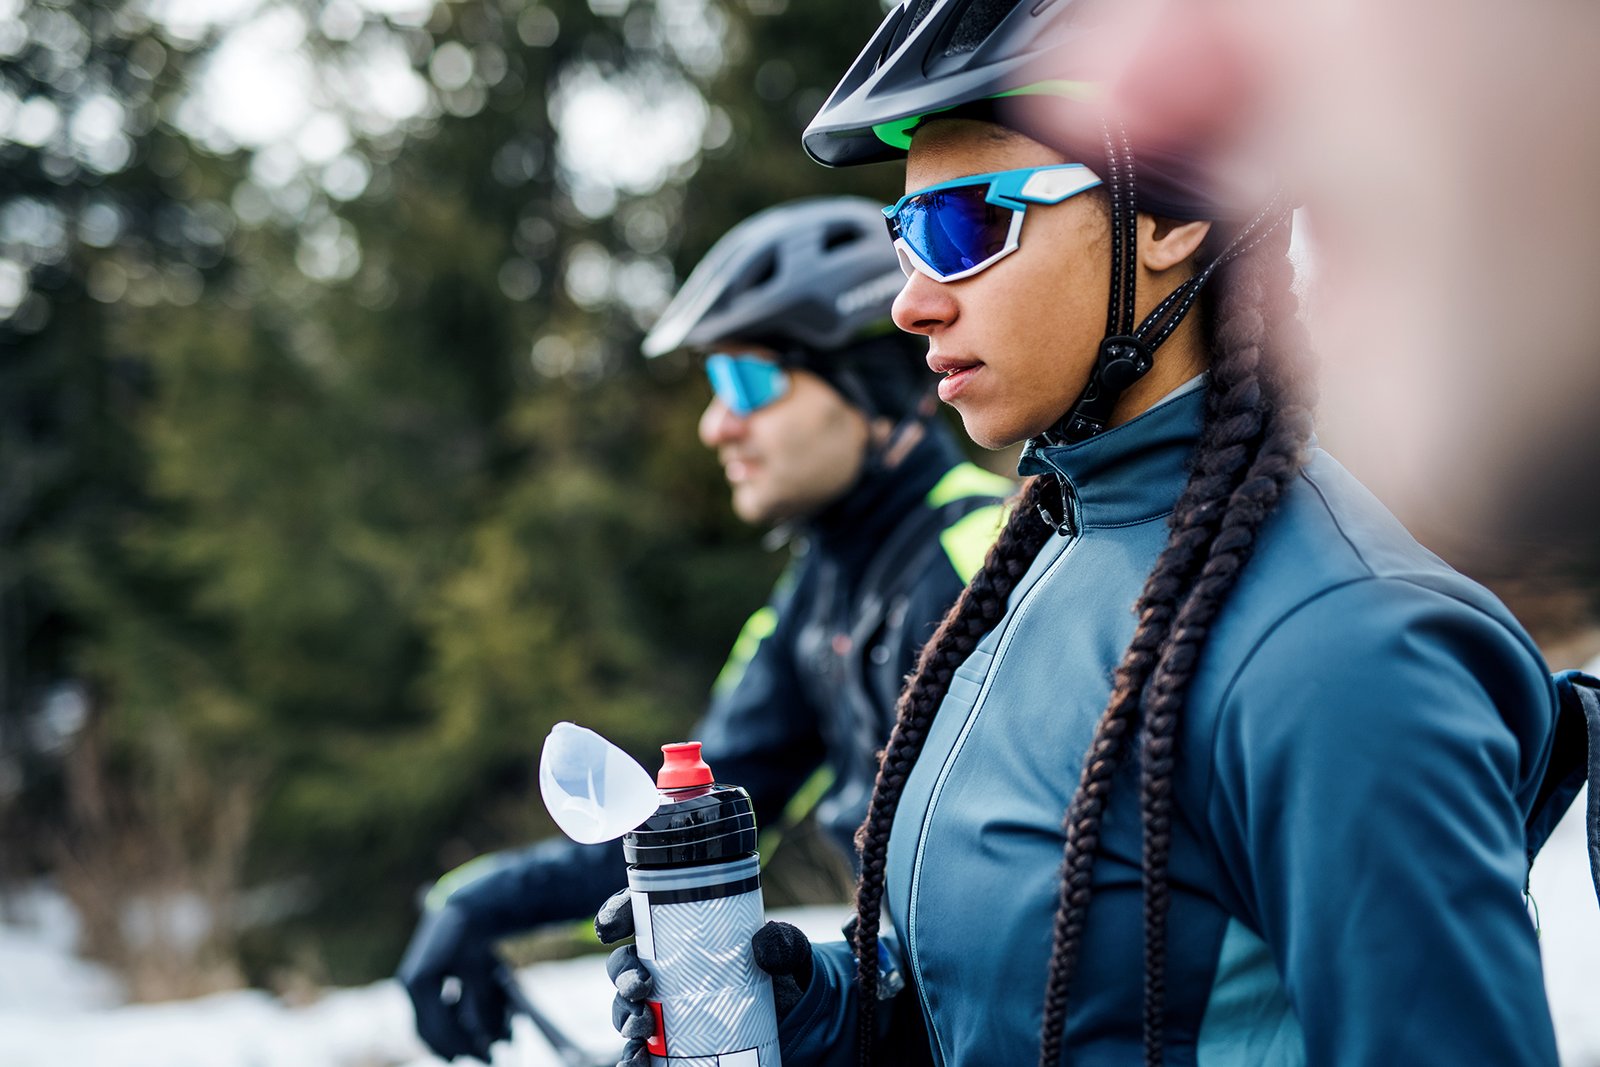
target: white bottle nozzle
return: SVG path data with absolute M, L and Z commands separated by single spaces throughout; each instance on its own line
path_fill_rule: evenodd
M 636 827 L 657 810 L 660 800 L 656 785 L 650 774 L 632 758 L 597 733 L 566 721 L 554 725 L 542 748 L 539 769 L 540 790 L 547 809 L 558 827 L 571 839 L 585 845 L 614 840 Z

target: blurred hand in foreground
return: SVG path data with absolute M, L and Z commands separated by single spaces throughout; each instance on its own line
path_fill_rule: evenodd
M 397 975 L 413 1003 L 419 1036 L 434 1053 L 445 1060 L 468 1055 L 489 1064 L 493 1042 L 510 1039 L 510 1004 L 495 974 L 500 962 L 492 950 L 490 938 L 474 927 L 466 909 L 447 903 L 426 913 L 408 945 Z

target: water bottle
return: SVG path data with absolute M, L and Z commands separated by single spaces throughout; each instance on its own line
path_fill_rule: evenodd
M 623 837 L 638 953 L 654 977 L 656 997 L 649 1003 L 655 1018 L 655 1035 L 647 1042 L 653 1067 L 779 1067 L 777 1023 L 770 977 L 754 963 L 750 939 L 764 923 L 754 812 L 744 789 L 715 782 L 710 768 L 701 760 L 699 742 L 663 745 L 665 760 L 656 782 L 661 802 L 653 815 Z

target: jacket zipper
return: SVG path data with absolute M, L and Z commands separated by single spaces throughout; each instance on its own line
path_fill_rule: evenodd
M 923 1015 L 927 1021 L 935 1052 L 941 1065 L 948 1062 L 926 995 L 921 969 L 916 926 L 919 907 L 919 890 L 929 827 L 950 773 L 978 716 L 983 708 L 996 676 L 1014 635 L 1018 621 L 1024 616 L 1033 600 L 1063 564 L 1081 538 L 1077 502 L 1070 483 L 1058 470 L 1062 486 L 1065 530 L 1055 527 L 1067 541 L 1060 552 L 1001 622 L 1001 634 L 984 680 L 962 727 L 938 773 L 923 816 L 913 862 L 906 921 L 906 949 Z

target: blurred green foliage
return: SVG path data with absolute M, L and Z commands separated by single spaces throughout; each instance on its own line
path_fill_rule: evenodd
M 14 879 L 52 870 L 86 913 L 89 947 L 130 967 L 155 957 L 123 921 L 133 900 L 198 899 L 209 919 L 194 972 L 280 984 L 288 973 L 346 983 L 390 972 L 413 920 L 417 888 L 470 855 L 549 832 L 530 777 L 539 742 L 554 720 L 575 718 L 643 754 L 690 728 L 727 646 L 781 564 L 729 515 L 721 476 L 694 436 L 706 389 L 687 360 L 641 361 L 635 345 L 651 309 L 717 236 L 750 212 L 784 198 L 828 190 L 893 195 L 896 172 L 829 174 L 802 156 L 797 134 L 882 13 L 872 2 L 483 0 L 444 3 L 407 22 L 332 1 L 266 4 L 298 14 L 312 70 L 337 69 L 366 47 L 398 42 L 429 95 L 421 113 L 384 129 L 360 118 L 360 100 L 332 94 L 327 108 L 349 107 L 350 145 L 334 163 L 264 176 L 266 149 L 234 145 L 182 119 L 224 29 L 178 32 L 143 15 L 144 5 L 50 0 L 22 8 L 0 46 L 0 104 L 55 109 L 54 131 L 0 130 L 0 283 L 0 345 L 0 538 L 0 873 Z M 633 92 L 692 90 L 704 100 L 706 148 L 655 180 L 606 183 L 566 168 L 552 102 L 582 73 Z M 117 103 L 110 132 L 74 118 L 97 96 Z M 135 986 L 149 996 L 186 987 L 170 975 Z

